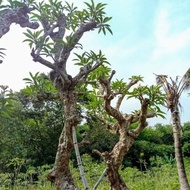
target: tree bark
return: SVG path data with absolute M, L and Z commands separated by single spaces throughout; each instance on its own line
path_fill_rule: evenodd
M 108 115 L 112 116 L 116 121 L 115 123 L 109 123 L 109 127 L 108 130 L 113 129 L 116 131 L 114 132 L 119 134 L 119 140 L 116 144 L 111 152 L 106 152 L 102 153 L 102 154 L 97 151 L 98 154 L 103 157 L 104 160 L 106 165 L 107 172 L 107 176 L 110 183 L 110 189 L 113 190 L 129 190 L 119 173 L 118 170 L 119 170 L 119 166 L 122 164 L 124 157 L 127 153 L 134 142 L 134 138 L 139 135 L 142 131 L 147 125 L 146 118 L 148 117 L 147 113 L 148 111 L 149 99 L 145 98 L 144 99 L 141 95 L 139 98 L 141 105 L 141 109 L 138 114 L 131 115 L 123 114 L 119 110 L 119 108 L 124 97 L 125 96 L 120 96 L 116 105 L 116 108 L 112 107 L 111 102 L 114 98 L 114 95 L 112 89 L 111 91 L 110 80 L 111 80 L 109 77 L 109 80 L 103 77 L 99 77 L 99 81 L 101 85 L 104 90 L 102 94 L 104 95 L 104 101 L 103 105 Z M 138 126 L 134 129 L 130 129 L 130 125 L 134 122 L 138 122 Z M 130 88 L 130 87 L 138 82 L 138 80 L 132 80 L 127 87 Z M 106 122 L 103 117 L 103 119 L 102 119 L 106 125 Z M 113 75 L 113 71 L 112 73 L 111 78 Z
M 110 183 L 110 190 L 129 190 L 118 171 L 120 166 L 122 163 L 124 157 L 132 145 L 135 139 L 127 135 L 124 136 L 126 137 L 120 139 L 113 149 L 111 153 L 105 152 L 103 154 L 104 159 L 106 164 L 107 172 L 107 176 Z
M 18 24 L 22 27 L 27 27 L 33 29 L 37 29 L 39 26 L 40 25 L 36 22 L 30 22 L 30 20 L 28 14 L 35 8 L 30 8 L 25 5 L 25 6 L 12 9 L 4 9 L 1 14 L 0 21 L 0 38 L 10 30 L 10 27 L 12 23 L 14 23 Z
M 127 133 L 128 127 L 125 126 L 128 126 L 129 122 L 127 120 L 122 122 L 124 123 L 119 127 L 121 127 L 119 131 L 120 135 L 119 141 L 116 144 L 111 152 L 103 152 L 102 154 L 97 151 L 94 151 L 102 156 L 106 165 L 106 171 L 108 179 L 110 183 L 110 190 L 129 190 L 118 171 L 120 166 L 122 163 L 124 157 L 132 145 L 134 141 L 134 137 L 130 135 Z
M 51 182 L 55 183 L 57 190 L 77 190 L 76 185 L 75 187 L 74 181 L 70 172 L 69 165 L 70 156 L 74 148 L 72 136 L 72 127 L 76 127 L 81 119 L 78 116 L 76 106 L 77 100 L 77 96 L 75 92 L 73 91 L 68 91 L 70 90 L 62 92 L 62 96 L 61 99 L 65 101 L 63 102 L 64 106 L 64 114 L 65 120 L 64 127 L 60 136 L 59 141 L 56 157 L 54 167 L 47 177 Z
M 182 151 L 181 138 L 181 126 L 179 113 L 178 108 L 171 108 L 172 123 L 173 131 L 174 143 L 175 155 L 177 167 L 178 174 L 180 186 L 180 190 L 190 190 L 190 188 L 187 177 L 186 173 L 185 168 L 183 157 Z

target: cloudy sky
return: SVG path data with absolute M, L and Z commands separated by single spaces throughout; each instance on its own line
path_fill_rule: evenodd
M 81 41 L 83 45 L 84 51 L 92 50 L 97 51 L 102 50 L 111 64 L 113 69 L 117 70 L 116 77 L 119 78 L 123 78 L 127 80 L 132 75 L 142 75 L 146 84 L 155 84 L 155 75 L 152 73 L 161 74 L 165 74 L 171 76 L 173 79 L 177 76 L 182 76 L 190 66 L 190 0 L 184 0 L 119 0 L 115 1 L 105 0 L 95 0 L 95 2 L 100 2 L 107 3 L 106 11 L 109 16 L 113 17 L 110 23 L 113 31 L 113 36 L 109 34 L 105 36 L 100 34 L 99 36 L 96 31 L 87 33 Z M 24 40 L 23 29 L 16 25 L 13 25 L 9 33 L 8 33 L 0 39 L 0 46 L 7 49 L 5 58 L 3 64 L 0 65 L 0 84 L 9 85 L 11 89 L 16 91 L 25 86 L 23 78 L 28 77 L 28 73 L 30 72 L 34 73 L 39 71 L 47 73 L 49 69 L 37 63 L 32 62 L 32 58 L 30 56 L 30 50 L 27 44 L 21 42 Z M 181 114 L 182 118 L 182 122 L 190 121 L 190 115 L 189 111 L 190 103 L 190 99 L 185 92 L 180 102 L 184 108 Z M 137 105 L 134 101 L 123 104 L 127 110 L 137 109 Z M 151 119 L 152 124 L 159 122 L 166 123 L 171 123 L 169 115 L 166 120 L 156 119 Z M 76 67 L 72 66 L 72 62 L 69 62 L 69 72 L 73 75 L 77 73 Z M 81 7 L 83 1 L 79 0 L 76 0 L 75 4 Z

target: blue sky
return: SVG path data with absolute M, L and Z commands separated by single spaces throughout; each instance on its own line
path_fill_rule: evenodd
M 118 1 L 103 0 L 99 1 L 95 0 L 95 2 L 102 2 L 107 3 L 106 11 L 108 15 L 113 17 L 110 23 L 113 31 L 113 36 L 109 34 L 105 36 L 102 34 L 98 35 L 96 31 L 88 32 L 81 41 L 86 52 L 88 50 L 99 51 L 100 48 L 105 54 L 111 64 L 113 69 L 117 70 L 116 78 L 123 78 L 127 80 L 131 75 L 139 75 L 143 76 L 146 84 L 155 84 L 155 75 L 152 73 L 161 74 L 165 74 L 174 78 L 177 76 L 182 76 L 190 66 L 190 0 L 116 0 Z M 34 72 L 40 71 L 43 72 L 47 72 L 50 70 L 43 66 L 33 62 L 30 56 L 30 51 L 28 45 L 22 43 L 24 37 L 19 26 L 12 26 L 11 31 L 0 39 L 1 46 L 7 49 L 7 54 L 3 64 L 0 65 L 0 84 L 8 84 L 13 90 L 17 90 L 21 88 L 25 85 L 22 79 L 28 76 L 29 71 Z M 189 111 L 190 103 L 190 97 L 188 98 L 185 92 L 181 100 L 184 111 L 181 114 L 182 118 L 182 122 L 190 121 Z M 130 110 L 137 109 L 138 105 L 134 100 L 130 102 L 126 102 L 123 107 L 124 110 Z M 170 123 L 170 118 L 167 116 L 167 120 L 151 119 L 151 123 L 163 122 L 164 123 Z M 68 67 L 70 73 L 73 74 L 77 73 L 76 67 L 74 67 L 71 62 Z M 81 7 L 83 1 L 79 0 L 76 0 L 75 4 Z

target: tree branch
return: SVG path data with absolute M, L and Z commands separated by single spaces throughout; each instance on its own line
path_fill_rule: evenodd
M 76 84 L 77 83 L 79 84 L 87 82 L 86 80 L 88 76 L 88 74 L 95 70 L 96 69 L 101 65 L 104 63 L 102 62 L 98 60 L 97 60 L 95 64 L 92 66 L 88 66 L 90 65 L 85 66 L 84 69 L 83 69 L 73 78 L 73 82 L 74 80 Z
M 135 122 L 139 121 L 139 120 L 141 116 L 140 114 L 136 114 L 138 115 L 134 115 L 132 121 L 131 119 L 131 123 L 135 123 Z M 148 112 L 147 114 L 147 118 L 152 118 L 156 116 L 156 113 L 154 112 Z
M 148 124 L 146 121 L 146 119 L 149 115 L 149 117 L 152 117 L 156 116 L 152 113 L 151 112 L 148 116 L 148 111 L 149 99 L 143 99 L 142 103 L 141 104 L 141 109 L 139 117 L 140 118 L 137 120 L 138 117 L 135 119 L 138 121 L 139 121 L 139 124 L 137 128 L 133 130 L 130 130 L 130 134 L 134 136 L 138 136 L 142 131 Z M 133 117 L 132 122 L 136 121 L 135 120 Z
M 119 99 L 117 100 L 115 109 L 119 110 L 122 102 L 125 96 L 125 94 L 121 93 L 123 94 L 119 94 L 121 95 L 117 98 Z M 137 80 L 131 80 L 129 83 L 129 85 L 128 83 L 126 89 L 128 90 L 140 80 L 135 79 Z
M 36 22 L 30 22 L 28 14 L 33 10 L 36 8 L 30 8 L 25 5 L 25 6 L 17 8 L 11 9 L 7 9 L 3 10 L 0 16 L 0 38 L 10 30 L 10 27 L 12 23 L 14 23 L 18 24 L 22 27 L 27 27 L 33 29 L 37 29 L 39 26 L 40 25 Z
M 64 14 L 60 14 L 57 19 L 57 21 L 58 31 L 56 32 L 51 31 L 53 32 L 50 35 L 51 39 L 55 42 L 54 48 L 56 49 L 54 57 L 55 61 L 62 61 L 61 58 L 61 54 L 64 48 L 63 44 L 58 41 L 58 39 L 62 40 L 65 34 L 66 20 L 66 18 Z
M 93 148 L 92 153 L 96 154 L 100 157 L 103 158 L 102 155 L 102 153 L 96 149 L 94 149 Z
M 91 22 L 81 24 L 77 31 L 76 32 L 75 31 L 71 37 L 74 39 L 73 45 L 72 43 L 71 46 L 70 45 L 69 50 L 70 52 L 79 41 L 85 32 L 92 30 L 96 28 L 97 28 L 97 23 L 95 21 L 91 21 Z
M 114 95 L 111 89 L 110 85 L 110 81 L 107 79 L 103 77 L 100 77 L 99 80 L 100 84 L 101 84 L 105 91 L 104 100 L 104 107 L 107 113 L 113 117 L 118 121 L 125 120 L 125 119 L 122 114 L 121 114 L 119 110 L 115 109 L 111 106 L 111 101 L 114 97 Z
M 62 63 L 65 64 L 66 64 L 66 62 L 70 54 L 70 53 L 79 41 L 85 32 L 92 30 L 96 28 L 97 28 L 97 23 L 93 21 L 90 22 L 81 24 L 79 28 L 71 35 L 71 37 L 73 40 L 71 44 L 67 44 L 67 46 L 65 46 L 61 56 Z
M 111 133 L 114 134 L 118 134 L 119 126 L 119 124 L 116 120 L 114 123 L 110 121 L 109 121 L 105 118 L 104 118 L 103 114 L 99 113 L 101 114 L 96 114 L 95 116 L 105 125 L 107 130 Z
M 31 56 L 33 57 L 33 61 L 36 62 L 38 62 L 50 68 L 51 69 L 55 70 L 55 66 L 50 62 L 42 58 L 40 55 L 36 54 L 34 49 L 32 49 Z

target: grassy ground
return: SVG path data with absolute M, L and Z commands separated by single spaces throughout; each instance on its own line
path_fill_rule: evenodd
M 126 169 L 120 171 L 121 174 L 128 187 L 132 190 L 179 190 L 180 188 L 179 186 L 177 172 L 175 164 L 171 164 L 169 163 L 167 164 L 163 164 L 152 168 L 146 171 L 142 172 L 135 168 L 124 168 Z M 104 169 L 104 165 L 103 163 L 97 164 L 98 163 L 93 163 L 88 160 L 90 158 L 83 158 L 83 160 L 85 160 L 87 164 L 85 166 L 86 175 L 89 185 L 90 189 L 92 189 Z M 0 190 L 55 190 L 55 187 L 50 184 L 49 182 L 45 181 L 43 185 L 37 184 L 39 185 L 18 186 L 14 187 L 0 187 Z M 77 168 L 72 168 L 71 171 L 73 174 L 74 179 L 76 184 L 80 189 L 84 189 L 82 183 L 80 179 L 80 176 Z M 98 188 L 98 190 L 108 190 L 109 188 L 109 184 L 107 178 L 105 177 L 101 183 Z M 186 162 L 186 169 L 189 180 L 190 182 L 190 161 Z

